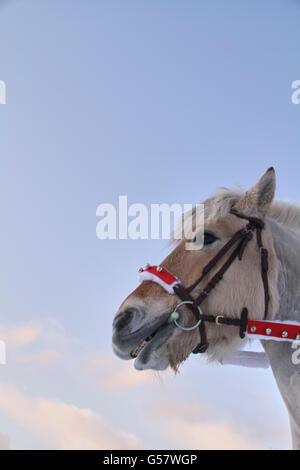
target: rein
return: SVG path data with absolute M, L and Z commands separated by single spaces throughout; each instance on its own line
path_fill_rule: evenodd
M 244 338 L 247 334 L 265 339 L 300 340 L 300 325 L 292 322 L 288 323 L 271 322 L 266 320 L 268 313 L 269 300 L 268 269 L 268 252 L 262 242 L 262 231 L 265 225 L 261 219 L 254 217 L 249 217 L 233 209 L 229 212 L 242 219 L 248 220 L 248 224 L 236 232 L 232 237 L 217 253 L 202 270 L 201 276 L 189 287 L 185 287 L 179 279 L 163 267 L 147 265 L 139 270 L 139 278 L 140 282 L 148 280 L 158 283 L 170 294 L 176 294 L 182 301 L 177 306 L 171 316 L 177 327 L 187 331 L 199 328 L 200 342 L 192 353 L 205 353 L 208 347 L 205 322 L 239 327 L 239 337 Z M 261 275 L 264 291 L 264 301 L 265 305 L 263 320 L 248 321 L 248 310 L 245 306 L 241 312 L 240 318 L 232 318 L 221 315 L 205 315 L 200 307 L 202 303 L 221 280 L 228 269 L 237 258 L 241 260 L 248 244 L 253 236 L 256 231 L 256 240 L 261 258 Z M 180 317 L 176 309 L 185 304 L 193 313 L 197 323 L 192 328 L 184 328 L 176 320 Z M 234 247 L 235 247 L 224 263 L 196 298 L 192 297 L 191 293 L 205 278 L 218 263 Z

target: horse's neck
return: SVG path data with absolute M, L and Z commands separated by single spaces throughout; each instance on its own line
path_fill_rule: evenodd
M 300 321 L 300 291 L 299 287 L 300 277 L 300 241 L 296 235 L 285 229 L 275 222 L 270 222 L 274 243 L 275 250 L 280 263 L 279 282 L 278 286 L 279 290 L 280 302 L 279 309 L 274 318 Z M 261 341 L 267 353 L 276 380 L 282 396 L 287 406 L 290 417 L 294 449 L 300 449 L 300 365 L 298 360 L 293 360 L 293 354 L 297 352 L 297 345 L 288 342 L 268 341 Z
M 277 257 L 280 263 L 278 285 L 280 301 L 279 310 L 275 314 L 275 318 L 282 319 L 300 321 L 300 291 L 299 287 L 300 283 L 300 235 L 298 236 L 294 233 L 286 229 L 274 221 L 270 221 L 271 230 L 273 235 L 274 246 Z

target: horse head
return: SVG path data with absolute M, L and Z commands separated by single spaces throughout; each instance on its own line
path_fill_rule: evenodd
M 249 218 L 260 220 L 263 226 L 262 235 L 263 246 L 268 251 L 268 318 L 272 318 L 273 313 L 278 307 L 278 293 L 277 288 L 278 264 L 274 249 L 272 235 L 268 223 L 267 213 L 274 197 L 275 187 L 275 172 L 271 167 L 250 190 L 244 193 L 239 191 L 221 190 L 203 203 L 204 223 L 203 246 L 199 250 L 186 250 L 186 242 L 198 244 L 201 237 L 185 238 L 177 242 L 172 252 L 159 265 L 177 277 L 184 286 L 191 286 L 198 278 L 200 281 L 193 290 L 193 298 L 197 298 L 209 282 L 213 280 L 223 261 L 217 261 L 204 279 L 203 269 L 237 233 L 243 233 L 246 223 L 244 218 L 236 217 L 235 212 Z M 184 329 L 176 327 L 172 314 L 180 301 L 176 293 L 169 293 L 160 283 L 144 280 L 122 303 L 113 321 L 113 350 L 122 359 L 135 359 L 134 363 L 137 370 L 148 369 L 163 370 L 170 366 L 176 370 L 195 348 L 199 342 L 199 329 L 193 327 L 196 318 L 186 303 L 180 307 L 180 324 Z M 201 311 L 204 315 L 238 319 L 243 308 L 247 306 L 249 319 L 258 320 L 263 318 L 266 293 L 261 278 L 261 252 L 254 236 L 250 237 L 241 259 L 237 257 L 212 291 L 201 304 Z M 238 348 L 242 340 L 239 336 L 237 327 L 209 321 L 206 326 L 207 345 L 207 355 L 210 359 L 220 360 L 225 354 Z M 227 258 L 237 248 L 233 245 L 226 254 Z M 192 230 L 197 232 L 198 227 L 194 226 Z M 189 216 L 193 218 L 193 210 Z

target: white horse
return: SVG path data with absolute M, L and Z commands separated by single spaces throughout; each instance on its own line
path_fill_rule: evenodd
M 175 248 L 160 266 L 177 277 L 185 286 L 193 284 L 201 275 L 203 267 L 231 240 L 234 234 L 245 227 L 245 220 L 235 216 L 232 210 L 244 215 L 249 219 L 254 217 L 265 223 L 262 232 L 263 245 L 268 251 L 268 291 L 267 320 L 285 320 L 300 322 L 300 290 L 298 286 L 300 278 L 300 207 L 274 199 L 275 187 L 275 171 L 271 167 L 250 190 L 244 193 L 231 190 L 222 190 L 204 202 L 204 212 L 205 228 L 203 249 L 185 251 L 186 239 L 180 241 Z M 135 359 L 135 366 L 137 370 L 148 369 L 163 370 L 170 366 L 176 370 L 181 362 L 185 360 L 199 343 L 199 328 L 185 331 L 176 327 L 170 316 L 179 301 L 178 296 L 149 278 L 138 286 L 124 301 L 116 314 L 113 327 L 113 347 L 116 354 L 123 359 Z M 232 325 L 225 325 L 222 319 L 239 318 L 241 311 L 247 307 L 250 320 L 263 320 L 266 297 L 266 289 L 261 277 L 261 253 L 253 236 L 244 252 L 241 261 L 236 260 L 230 266 L 221 280 L 201 305 L 201 313 L 210 316 L 217 314 L 220 321 L 206 323 L 205 333 L 208 346 L 205 352 L 209 359 L 222 361 L 247 342 L 247 337 L 243 339 L 239 336 L 239 329 Z M 300 448 L 300 361 L 292 361 L 295 353 L 294 343 L 283 341 L 261 341 L 266 352 L 280 391 L 289 412 L 294 450 Z M 191 328 L 195 321 L 194 312 L 184 304 L 180 311 L 180 323 L 185 328 Z M 205 282 L 201 280 L 193 292 L 194 299 L 200 295 L 206 285 L 206 281 L 212 279 L 221 265 L 219 261 L 208 274 Z M 234 246 L 227 253 L 233 253 Z M 198 237 L 193 241 L 197 243 Z

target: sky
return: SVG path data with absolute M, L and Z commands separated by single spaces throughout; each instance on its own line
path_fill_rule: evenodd
M 132 364 L 115 358 L 111 349 L 111 323 L 120 303 L 136 286 L 137 268 L 147 262 L 158 264 L 169 251 L 165 240 L 99 240 L 96 236 L 96 209 L 100 203 L 117 204 L 119 195 L 127 195 L 129 204 L 180 203 L 196 204 L 204 200 L 220 187 L 252 186 L 270 165 L 274 166 L 277 176 L 277 198 L 299 202 L 300 106 L 292 103 L 292 81 L 299 80 L 300 4 L 299 0 L 273 0 L 240 2 L 236 0 L 150 0 L 141 2 L 137 0 L 0 0 L 0 79 L 6 83 L 6 105 L 0 105 L 0 208 L 1 212 L 0 253 L 0 338 L 7 344 L 7 365 L 0 365 L 0 449 L 198 448 L 283 449 L 290 447 L 288 417 L 270 370 L 210 365 L 198 356 L 191 356 L 182 366 L 179 375 L 135 371 Z

